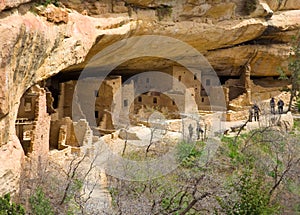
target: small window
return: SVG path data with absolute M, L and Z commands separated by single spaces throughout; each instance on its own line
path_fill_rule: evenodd
M 202 98 L 201 100 L 202 104 L 204 102 L 204 98 Z
M 197 74 L 194 74 L 194 80 L 197 80 Z
M 176 105 L 175 101 L 172 101 L 172 104 L 175 105 Z
M 94 94 L 95 92 L 95 97 L 99 97 L 99 92 L 100 91 L 96 90 L 95 90 Z
M 181 82 L 182 77 L 180 75 L 178 78 L 179 83 L 180 82 Z
M 206 86 L 210 86 L 211 84 L 211 83 L 210 79 L 206 79 Z
M 157 98 L 155 96 L 153 99 L 153 104 L 157 104 Z
M 99 116 L 99 112 L 97 111 L 95 111 L 95 118 L 98 118 Z
M 142 102 L 142 97 L 140 95 L 138 98 L 138 102 Z
M 124 107 L 127 107 L 128 105 L 128 100 L 127 99 L 123 101 Z
M 30 141 L 31 139 L 31 131 L 29 130 L 27 130 L 23 132 L 23 141 Z
M 31 98 L 25 98 L 25 105 L 24 103 L 25 109 L 24 107 L 25 111 L 26 112 L 30 112 L 32 109 L 32 102 Z
M 115 85 L 115 82 L 113 82 L 113 85 Z
M 146 83 L 149 83 L 150 81 L 150 79 L 148 78 L 146 78 Z
M 30 141 L 31 139 L 32 133 L 32 129 L 33 129 L 31 125 L 24 125 L 23 128 L 23 141 Z

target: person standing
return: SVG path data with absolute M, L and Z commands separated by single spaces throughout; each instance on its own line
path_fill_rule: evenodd
M 189 143 L 192 139 L 193 135 L 193 127 L 190 123 L 188 127 L 189 133 Z
M 259 115 L 260 109 L 256 103 L 253 105 L 254 115 L 254 119 L 255 121 L 259 121 Z
M 277 104 L 278 106 L 278 112 L 279 114 L 283 114 L 283 108 L 284 104 L 283 100 L 280 99 Z
M 197 135 L 197 140 L 199 140 L 200 138 L 200 133 L 202 138 L 200 139 L 203 141 L 203 135 L 204 131 L 201 129 L 200 124 L 201 123 L 197 122 L 197 129 L 196 127 Z
M 249 109 L 249 117 L 248 121 L 251 122 L 252 122 L 253 116 L 253 109 L 251 106 Z
M 272 97 L 270 101 L 270 103 L 271 113 L 275 114 L 275 101 L 273 97 Z

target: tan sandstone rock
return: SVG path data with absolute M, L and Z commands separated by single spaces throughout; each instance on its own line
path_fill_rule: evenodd
M 5 9 L 12 8 L 16 7 L 22 4 L 29 2 L 31 2 L 31 0 L 1 0 L 0 3 L 0 12 Z
M 60 22 L 67 23 L 68 21 L 68 14 L 66 10 L 62 9 L 57 7 L 52 4 L 50 4 L 45 8 L 42 6 L 38 8 L 37 7 L 39 15 L 45 16 L 48 19 L 46 20 L 52 22 L 57 23 L 62 23 Z

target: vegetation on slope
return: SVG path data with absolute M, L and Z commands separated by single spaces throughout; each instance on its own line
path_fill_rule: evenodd
M 117 214 L 225 214 L 281 214 L 288 211 L 298 211 L 297 200 L 300 196 L 296 189 L 300 185 L 300 181 L 298 172 L 300 159 L 299 135 L 297 132 L 285 133 L 272 127 L 254 130 L 237 138 L 231 137 L 224 137 L 216 155 L 203 163 L 202 155 L 205 143 L 199 141 L 193 148 L 190 143 L 180 143 L 177 147 L 177 155 L 181 165 L 172 173 L 162 177 L 142 182 L 134 182 L 111 178 L 110 183 L 110 191 L 113 198 L 113 205 Z M 289 204 L 284 200 L 289 198 Z M 293 185 L 289 184 L 293 180 Z

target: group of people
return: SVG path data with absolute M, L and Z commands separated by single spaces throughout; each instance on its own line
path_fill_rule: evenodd
M 283 113 L 283 108 L 284 104 L 283 100 L 279 99 L 277 103 L 278 109 L 278 113 L 281 114 Z M 273 98 L 272 97 L 270 101 L 271 113 L 275 114 L 276 113 L 275 110 L 275 99 Z
M 258 105 L 256 103 L 250 108 L 249 113 L 249 123 L 250 121 L 251 123 L 254 116 L 254 121 L 259 121 L 259 114 L 261 111 Z M 279 99 L 277 103 L 278 108 L 278 112 L 279 114 L 283 114 L 283 111 L 284 103 L 282 99 Z M 275 111 L 275 99 L 273 98 L 271 98 L 270 103 L 271 113 L 273 114 L 277 113 Z

